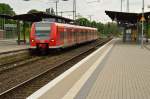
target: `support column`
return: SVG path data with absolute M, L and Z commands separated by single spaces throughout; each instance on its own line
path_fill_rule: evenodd
M 123 33 L 123 42 L 126 42 L 126 26 L 124 26 Z
M 23 39 L 25 45 L 26 44 L 26 40 L 25 27 L 25 22 L 23 22 L 23 37 L 24 35 Z
M 148 19 L 146 22 L 146 43 L 148 43 Z
M 20 44 L 20 22 L 21 21 L 17 20 L 17 31 L 18 39 L 17 42 L 19 46 Z
M 137 19 L 137 25 L 136 23 L 137 27 L 137 33 L 136 38 L 137 38 L 136 42 L 139 42 L 139 23 Z

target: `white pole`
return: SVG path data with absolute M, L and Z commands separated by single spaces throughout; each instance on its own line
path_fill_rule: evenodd
M 127 12 L 129 12 L 129 0 L 127 0 Z
M 73 0 L 73 20 L 76 20 L 76 0 Z
M 122 11 L 122 0 L 121 1 L 121 13 Z
M 142 29 L 141 42 L 141 46 L 143 49 L 143 41 L 144 29 L 144 20 L 142 20 Z M 143 3 L 142 8 L 142 16 L 144 19 L 144 0 L 143 1 L 142 5 Z

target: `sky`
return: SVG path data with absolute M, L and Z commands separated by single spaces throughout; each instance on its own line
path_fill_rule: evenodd
M 100 2 L 92 2 L 97 0 L 76 0 L 77 4 L 77 15 L 80 15 L 84 17 L 89 18 L 89 15 L 92 15 L 92 20 L 93 20 L 104 23 L 109 22 L 111 22 L 111 19 L 105 14 L 105 10 L 116 11 L 120 11 L 121 7 L 121 0 L 98 0 Z M 36 9 L 40 11 L 45 11 L 46 8 L 51 8 L 52 6 L 55 10 L 55 6 L 56 8 L 54 1 L 56 0 L 33 0 L 29 1 L 17 0 L 0 0 L 0 3 L 6 3 L 10 5 L 17 14 L 24 14 L 28 12 L 28 11 L 32 9 Z M 73 9 L 73 0 L 64 1 L 60 0 L 59 0 L 58 7 L 58 12 L 65 11 L 72 11 Z M 130 12 L 135 12 L 139 13 L 142 12 L 142 0 L 129 0 L 130 4 Z M 147 2 L 150 0 L 145 0 L 145 11 L 150 11 L 150 8 L 148 8 L 148 5 L 150 5 L 150 2 Z M 126 4 L 127 0 L 123 0 L 123 11 L 126 12 Z M 72 18 L 72 13 L 67 13 L 62 15 L 65 17 Z M 93 3 L 88 3 L 91 2 Z

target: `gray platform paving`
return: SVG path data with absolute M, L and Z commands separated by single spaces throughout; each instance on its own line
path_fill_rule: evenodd
M 20 50 L 24 49 L 28 49 L 29 47 L 29 45 L 23 45 L 25 44 L 19 45 L 18 46 L 16 40 L 0 40 L 0 53 L 2 53 L 12 51 Z
M 87 99 L 150 99 L 150 51 L 144 48 L 145 49 L 141 49 L 139 45 L 131 44 L 124 44 L 120 42 L 122 41 L 117 41 L 111 52 L 109 53 L 109 57 L 105 59 L 104 63 L 101 65 L 104 65 L 103 69 L 102 69 L 92 87 L 89 93 L 86 98 Z

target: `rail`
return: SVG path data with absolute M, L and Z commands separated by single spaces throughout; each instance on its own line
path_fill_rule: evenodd
M 50 71 L 52 68 L 51 68 L 47 70 L 43 72 L 42 72 L 39 74 L 21 83 L 13 87 L 8 90 L 5 91 L 1 93 L 0 92 L 0 96 L 6 95 L 8 93 L 16 89 L 21 86 L 22 86 L 27 83 L 34 80 L 35 79 L 36 79 L 41 76 Z M 90 48 L 91 49 L 86 50 L 83 52 L 67 60 L 61 63 L 54 67 L 53 68 L 57 67 L 66 63 L 76 58 L 81 56 L 83 54 L 94 49 L 98 46 L 103 44 L 109 40 L 105 40 L 107 41 L 104 41 L 94 47 Z
M 113 46 L 113 44 L 114 40 L 112 40 L 106 44 L 87 57 L 75 65 L 67 71 L 65 72 L 61 75 L 46 85 L 31 95 L 32 96 L 27 97 L 27 99 L 49 99 L 49 96 L 52 99 L 59 99 L 63 97 L 65 99 L 71 99 L 78 96 L 76 96 L 80 90 L 96 69 L 100 63 L 104 58 L 106 54 L 110 51 Z M 102 58 L 99 58 L 100 57 Z

